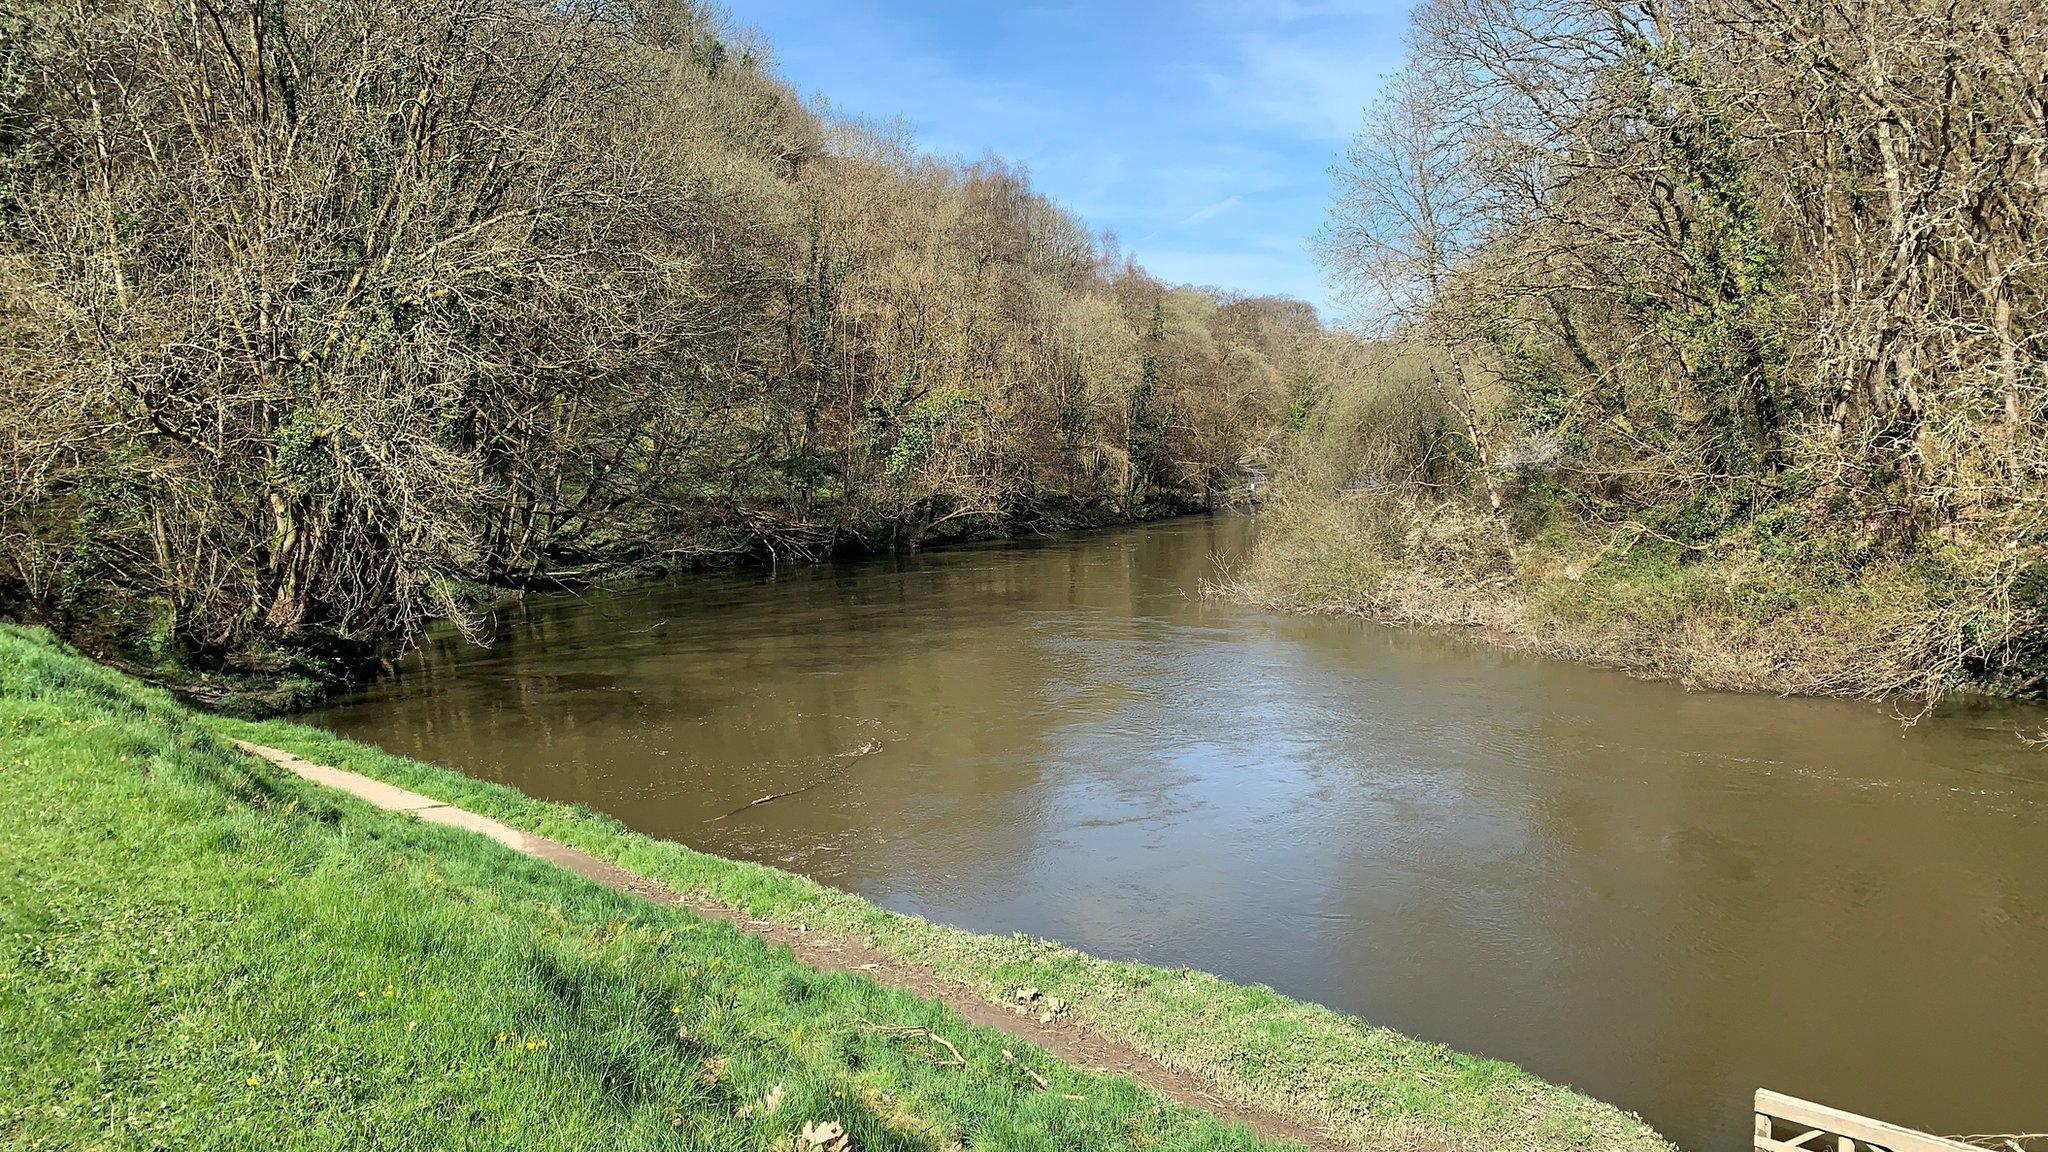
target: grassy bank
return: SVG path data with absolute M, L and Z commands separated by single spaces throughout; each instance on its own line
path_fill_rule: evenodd
M 1252 1148 L 1257 1142 L 1119 1080 L 1032 1059 L 1058 1091 L 1040 1092 L 999 1054 L 1017 1041 L 973 1030 L 935 1006 L 848 976 L 821 976 L 727 928 L 600 890 L 462 834 L 409 823 L 321 793 L 225 747 L 236 734 L 459 804 L 773 920 L 846 933 L 999 998 L 1023 984 L 1066 998 L 1089 1025 L 1213 1080 L 1222 1096 L 1261 1103 L 1375 1146 L 1657 1150 L 1668 1146 L 1635 1118 L 1499 1062 L 1467 1057 L 1330 1011 L 1197 973 L 1098 960 L 1041 940 L 977 936 L 902 917 L 791 875 L 640 837 L 611 821 L 286 723 L 230 721 L 193 712 L 30 631 L 0 627 L 0 774 L 11 802 L 0 816 L 0 883 L 6 891 L 0 982 L 0 1138 L 16 1146 L 231 1146 L 261 1139 L 310 1147 L 591 1146 L 790 1147 L 805 1123 L 841 1122 L 859 1147 Z M 959 1043 L 968 1067 L 943 1068 L 875 1027 L 931 1027 Z M 758 1105 L 783 1084 L 779 1109 Z
M 1910 550 L 1880 546 L 1852 534 L 1818 531 L 1793 508 L 1753 515 L 1678 505 L 1615 524 L 1591 524 L 1565 511 L 1526 507 L 1489 517 L 1463 501 L 1427 500 L 1397 489 L 1362 492 L 1323 491 L 1298 482 L 1267 507 L 1255 555 L 1223 590 L 1238 598 L 1285 610 L 1352 613 L 1396 623 L 1462 630 L 1494 644 L 1598 663 L 1703 688 L 1800 694 L 1932 699 L 1956 688 L 2036 696 L 2048 685 L 2048 642 L 2038 622 L 2048 615 L 2048 583 L 2035 589 L 2022 554 L 1990 557 L 1935 543 Z

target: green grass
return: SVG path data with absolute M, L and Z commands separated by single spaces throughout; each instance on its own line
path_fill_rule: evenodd
M 840 1120 L 861 1148 L 1255 1148 L 1257 1141 L 1119 1080 L 1027 1056 L 1054 1084 L 1043 1094 L 1000 1055 L 1019 1042 L 969 1028 L 941 1008 L 849 976 L 820 975 L 724 926 L 627 900 L 465 835 L 374 812 L 226 749 L 219 737 L 242 736 L 456 803 L 766 918 L 851 935 L 999 998 L 1022 984 L 1065 998 L 1091 1026 L 1213 1080 L 1224 1095 L 1269 1106 L 1379 1147 L 1667 1150 L 1637 1118 L 1499 1062 L 1465 1056 L 1329 1010 L 1195 972 L 1100 960 L 1044 940 L 974 935 L 898 915 L 796 876 L 645 838 L 609 820 L 295 725 L 205 717 L 82 659 L 41 633 L 0 626 L 0 888 L 6 896 L 0 979 L 0 1139 L 21 1146 L 239 1146 L 296 1141 L 303 1147 L 789 1147 L 803 1121 Z M 959 1044 L 969 1067 L 949 1070 L 862 1023 L 935 1028 Z M 779 1082 L 787 1096 L 775 1114 L 738 1114 Z

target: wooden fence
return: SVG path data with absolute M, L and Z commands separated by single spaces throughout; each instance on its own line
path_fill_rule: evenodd
M 1986 1152 L 1983 1148 L 1924 1133 L 1766 1090 L 1759 1090 L 1755 1097 L 1755 1152 Z

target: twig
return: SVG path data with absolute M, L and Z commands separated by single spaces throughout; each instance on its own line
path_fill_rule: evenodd
M 906 1027 L 882 1026 L 862 1018 L 860 1023 L 871 1030 L 884 1034 L 929 1040 L 945 1048 L 951 1055 L 951 1060 L 934 1060 L 941 1066 L 951 1066 L 966 1067 L 966 1061 L 957 1048 L 952 1042 L 928 1029 L 912 1026 Z
M 1005 1049 L 1003 1053 L 1005 1061 L 1019 1067 L 1041 1092 L 1049 1089 L 1049 1084 L 1038 1072 L 1018 1060 L 1012 1051 Z
M 1999 1151 L 2001 1145 L 2011 1152 L 2028 1152 L 2026 1145 L 2034 1141 L 2048 1140 L 2048 1133 L 2014 1133 L 2010 1134 L 1983 1134 L 1951 1136 L 1950 1139 Z

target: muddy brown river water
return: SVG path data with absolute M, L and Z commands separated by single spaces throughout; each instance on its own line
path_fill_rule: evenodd
M 1248 545 L 1253 520 L 1221 517 L 785 572 L 691 576 L 626 589 L 532 598 L 508 612 L 492 647 L 436 638 L 395 677 L 306 719 L 385 748 L 612 814 L 643 832 L 801 872 L 896 909 L 978 931 L 1049 936 L 1100 955 L 1193 966 L 1339 1008 L 1460 1049 L 1506 1059 L 1634 1111 L 1689 1149 L 1747 1148 L 1750 1093 L 1760 1085 L 1944 1134 L 2048 1131 L 2048 757 L 2014 735 L 2043 723 L 2040 708 L 1958 708 L 1909 730 L 1870 704 L 1704 693 L 1353 620 L 1280 616 L 1201 600 L 1198 584 Z

